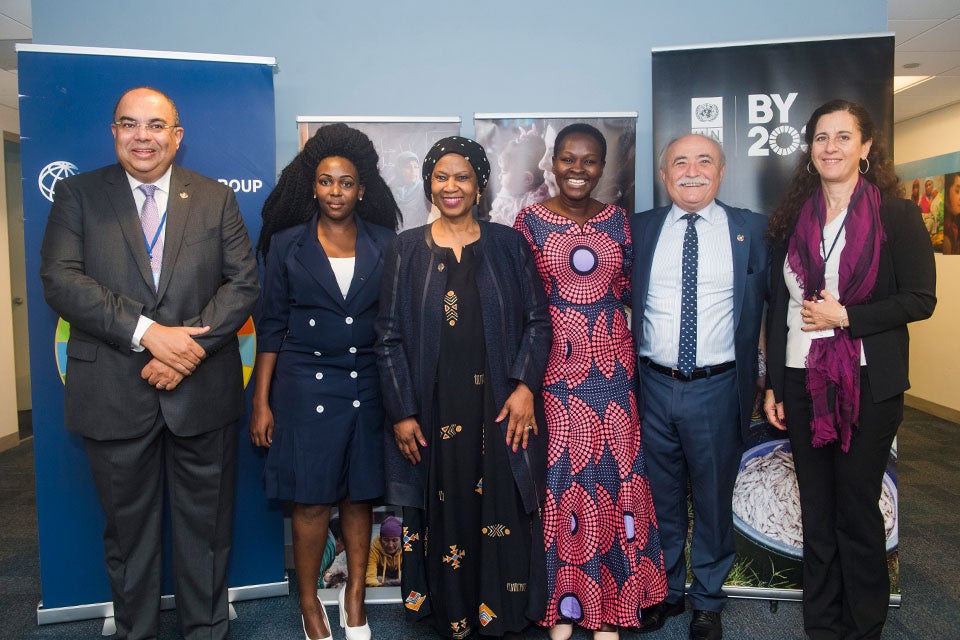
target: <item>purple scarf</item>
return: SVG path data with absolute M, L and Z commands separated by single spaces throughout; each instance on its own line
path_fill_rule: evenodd
M 806 388 L 812 399 L 811 441 L 814 447 L 822 447 L 839 439 L 842 451 L 847 452 L 859 414 L 861 341 L 850 336 L 848 331 L 836 330 L 833 337 L 813 339 L 806 363 Z M 881 197 L 879 189 L 861 177 L 854 191 L 855 202 L 849 207 L 844 225 L 845 245 L 840 255 L 839 274 L 839 301 L 844 305 L 859 305 L 869 300 L 876 283 L 881 243 L 885 240 L 879 216 Z M 822 188 L 818 189 L 802 207 L 794 234 L 790 238 L 787 259 L 807 300 L 817 299 L 821 285 L 820 277 L 824 272 L 824 259 L 821 252 L 822 224 L 825 220 L 825 209 Z M 833 407 L 828 396 L 831 389 L 834 393 Z

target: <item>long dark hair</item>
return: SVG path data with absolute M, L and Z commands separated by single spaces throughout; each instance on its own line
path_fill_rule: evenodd
M 265 256 L 269 249 L 271 237 L 278 231 L 302 223 L 315 215 L 319 206 L 314 196 L 313 186 L 317 166 L 324 158 L 336 156 L 350 160 L 356 167 L 360 184 L 364 185 L 364 197 L 355 206 L 355 214 L 364 220 L 394 230 L 398 228 L 402 215 L 392 193 L 377 169 L 378 155 L 370 139 L 360 131 L 340 123 L 322 126 L 305 144 L 302 150 L 283 170 L 275 187 L 268 196 L 262 208 L 263 225 L 257 245 L 258 256 Z
M 872 119 L 864 107 L 858 103 L 841 99 L 836 99 L 823 104 L 814 111 L 807 123 L 805 131 L 806 150 L 802 153 L 782 199 L 770 216 L 766 237 L 771 244 L 780 244 L 786 241 L 804 204 L 820 186 L 820 176 L 807 170 L 811 159 L 811 149 L 816 127 L 821 117 L 828 114 L 843 111 L 850 113 L 856 121 L 863 142 L 872 140 L 871 148 L 867 157 L 869 168 L 864 175 L 865 179 L 877 186 L 884 197 L 902 197 L 903 189 L 894 171 L 893 163 L 887 153 L 884 142 L 876 130 Z

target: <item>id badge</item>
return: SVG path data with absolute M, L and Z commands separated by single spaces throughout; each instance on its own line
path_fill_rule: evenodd
M 834 337 L 835 333 L 834 327 L 829 329 L 820 330 L 816 331 L 808 332 L 808 334 L 813 340 L 818 339 L 830 337 Z M 822 298 L 817 300 L 818 304 L 819 303 L 823 302 Z

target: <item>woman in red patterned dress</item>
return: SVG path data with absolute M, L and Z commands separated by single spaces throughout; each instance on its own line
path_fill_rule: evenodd
M 547 488 L 544 516 L 549 601 L 544 622 L 553 640 L 570 638 L 574 623 L 592 631 L 596 640 L 618 639 L 618 627 L 640 627 L 641 610 L 662 601 L 666 592 L 659 535 L 641 450 L 640 427 L 636 401 L 635 353 L 624 307 L 632 302 L 629 278 L 633 256 L 628 215 L 622 208 L 590 198 L 602 174 L 607 144 L 598 129 L 586 124 L 572 124 L 560 131 L 554 144 L 553 169 L 559 189 L 558 195 L 520 211 L 514 226 L 524 234 L 532 249 L 548 298 L 555 337 L 542 388 L 549 436 Z

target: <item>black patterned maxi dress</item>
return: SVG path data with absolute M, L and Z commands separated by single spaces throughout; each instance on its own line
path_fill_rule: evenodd
M 485 383 L 488 371 L 473 245 L 464 248 L 459 263 L 448 249 L 443 249 L 448 270 L 438 362 L 433 431 L 423 464 L 430 464 L 426 510 L 404 508 L 404 546 L 402 579 L 407 609 L 416 620 L 430 614 L 435 627 L 446 637 L 465 638 L 474 633 L 496 637 L 529 625 L 528 602 L 543 602 L 542 588 L 543 580 L 530 579 L 532 539 L 541 540 L 538 516 L 525 514 L 514 482 L 500 426 L 493 421 L 497 414 L 490 385 Z

